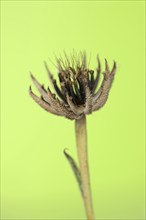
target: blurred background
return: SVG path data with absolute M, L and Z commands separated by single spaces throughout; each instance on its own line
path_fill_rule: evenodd
M 77 160 L 74 130 L 74 121 L 52 115 L 40 108 L 28 95 L 28 89 L 31 82 L 29 75 L 30 70 L 39 81 L 48 86 L 49 82 L 43 62 L 46 59 L 51 70 L 57 75 L 57 71 L 48 58 L 54 61 L 54 54 L 61 55 L 64 49 L 68 54 L 74 49 L 78 51 L 85 49 L 90 59 L 90 68 L 97 68 L 96 54 L 99 54 L 104 71 L 104 57 L 108 60 L 111 68 L 115 59 L 118 67 L 117 73 L 107 104 L 99 111 L 87 117 L 89 157 L 92 190 L 96 219 L 134 219 L 139 220 L 144 218 L 144 101 L 144 57 L 144 7 L 145 1 L 1 1 L 1 34 L 2 38 L 1 51 L 1 77 L 2 131 L 1 164 L 2 170 L 1 177 L 1 219 L 38 219 L 59 220 L 64 219 L 81 220 L 85 219 L 84 209 L 77 184 L 70 167 L 63 153 L 64 148 L 68 148 L 71 155 Z

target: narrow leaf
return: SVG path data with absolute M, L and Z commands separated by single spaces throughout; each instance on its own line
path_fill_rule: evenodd
M 77 181 L 79 185 L 80 190 L 83 197 L 83 195 L 82 183 L 80 171 L 76 163 L 72 157 L 66 152 L 67 148 L 66 150 L 65 148 L 64 153 L 67 159 L 70 164 L 75 176 Z

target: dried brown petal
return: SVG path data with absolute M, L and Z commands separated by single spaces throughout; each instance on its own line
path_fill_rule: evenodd
M 107 66 L 107 60 L 106 62 L 106 70 L 104 78 L 102 84 L 98 93 L 97 95 L 96 93 L 96 99 L 94 99 L 93 110 L 94 111 L 98 110 L 99 109 L 106 103 L 110 89 L 112 85 L 113 79 L 114 81 L 114 76 L 116 69 L 115 61 L 114 63 L 112 71 L 110 72 L 109 68 Z M 97 96 L 98 94 L 98 98 Z
M 53 108 L 49 105 L 50 104 L 46 102 L 41 98 L 35 95 L 32 91 L 31 86 L 29 89 L 29 93 L 31 97 L 32 97 L 34 101 L 44 109 L 49 112 L 54 114 L 57 115 L 63 116 L 63 115 L 56 111 L 54 110 L 56 109 L 51 109 Z

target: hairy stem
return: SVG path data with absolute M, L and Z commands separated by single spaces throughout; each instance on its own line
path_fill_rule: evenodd
M 76 137 L 78 156 L 80 168 L 81 177 L 83 194 L 83 200 L 85 208 L 86 214 L 88 220 L 94 220 L 94 216 L 92 202 L 91 192 L 89 174 L 88 156 L 87 145 L 87 138 L 86 121 L 86 117 L 84 116 L 83 118 L 76 120 L 75 121 L 75 127 Z

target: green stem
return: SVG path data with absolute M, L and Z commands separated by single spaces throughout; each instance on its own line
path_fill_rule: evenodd
M 75 121 L 75 125 L 76 139 L 78 155 L 79 162 L 80 168 L 81 178 L 82 182 L 83 198 L 86 214 L 88 220 L 94 220 L 94 216 L 92 202 L 91 190 L 90 186 L 89 171 L 88 159 L 87 142 L 87 137 L 86 122 L 86 118 L 85 116 L 80 119 L 76 120 Z

